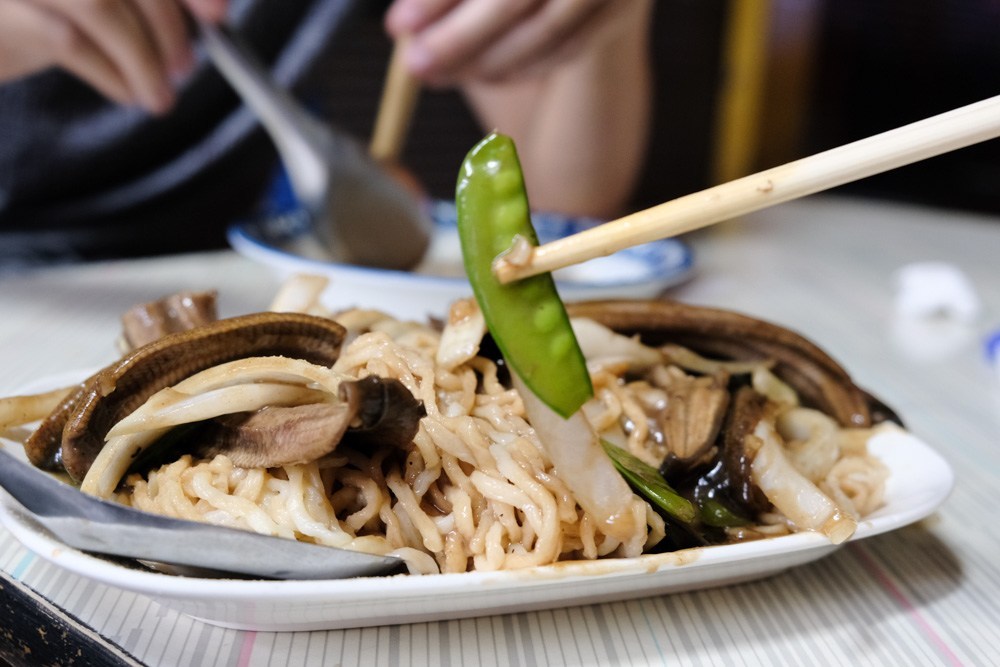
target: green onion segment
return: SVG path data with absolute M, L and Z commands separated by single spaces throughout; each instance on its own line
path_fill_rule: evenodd
M 602 446 L 615 465 L 621 475 L 643 496 L 659 507 L 676 520 L 686 524 L 692 524 L 698 516 L 698 512 L 693 503 L 678 494 L 665 480 L 657 470 L 625 450 L 601 439 Z

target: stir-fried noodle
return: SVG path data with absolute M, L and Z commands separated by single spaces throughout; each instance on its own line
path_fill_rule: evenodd
M 236 467 L 224 454 L 209 460 L 192 460 L 190 454 L 143 475 L 130 475 L 115 498 L 145 510 L 319 543 L 405 557 L 411 572 L 428 573 L 522 568 L 571 559 L 637 556 L 661 541 L 669 526 L 643 499 L 634 495 L 631 505 L 633 532 L 625 538 L 609 536 L 582 507 L 554 468 L 525 417 L 521 397 L 499 380 L 497 364 L 483 356 L 472 356 L 458 363 L 440 364 L 438 350 L 441 333 L 429 327 L 382 320 L 382 325 L 361 334 L 347 344 L 332 371 L 345 377 L 360 378 L 373 375 L 398 379 L 427 408 L 411 447 L 340 448 L 317 461 L 269 469 Z M 869 432 L 841 429 L 827 416 L 795 406 L 784 406 L 778 426 L 790 464 L 800 468 L 804 479 L 843 511 L 859 517 L 879 507 L 886 473 L 882 465 L 864 451 Z M 663 391 L 643 382 L 626 381 L 614 368 L 592 369 L 597 395 L 585 412 L 600 433 L 655 466 L 665 455 L 664 444 L 645 423 L 649 404 L 662 400 Z M 731 540 L 781 533 L 794 529 L 794 522 L 776 509 L 761 516 L 751 526 L 729 529 Z M 824 462 L 814 470 L 796 461 L 795 451 L 811 448 L 800 460 Z M 816 421 L 801 434 L 798 421 Z

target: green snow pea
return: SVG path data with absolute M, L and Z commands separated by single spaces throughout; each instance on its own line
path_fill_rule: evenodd
M 530 219 L 529 206 L 520 164 L 513 141 L 505 135 L 492 133 L 472 148 L 462 164 L 456 190 L 457 220 L 466 272 L 489 329 L 507 362 L 539 399 L 564 418 L 571 417 L 594 393 L 584 358 L 551 275 L 547 273 L 504 285 L 494 276 L 492 264 L 498 256 L 510 250 L 519 236 L 533 246 L 539 243 Z

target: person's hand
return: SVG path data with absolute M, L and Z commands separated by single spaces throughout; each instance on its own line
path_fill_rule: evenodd
M 405 36 L 409 39 L 406 53 L 407 63 L 411 71 L 426 82 L 435 85 L 461 84 L 474 80 L 499 81 L 513 76 L 540 73 L 572 57 L 604 37 L 615 33 L 637 3 L 630 0 L 395 0 L 386 15 L 386 28 L 396 39 Z
M 385 19 L 386 30 L 397 40 L 403 39 L 403 58 L 410 71 L 426 84 L 459 88 L 484 131 L 495 129 L 514 138 L 534 209 L 611 219 L 625 211 L 639 177 L 650 129 L 652 90 L 650 32 L 655 0 L 393 0 Z
M 171 107 L 174 99 L 172 79 L 187 72 L 194 61 L 184 15 L 186 9 L 207 21 L 219 21 L 224 14 L 229 0 L 0 0 L 0 82 L 8 81 L 55 66 L 61 67 L 82 79 L 109 98 L 120 103 L 140 106 L 154 113 L 163 113 Z

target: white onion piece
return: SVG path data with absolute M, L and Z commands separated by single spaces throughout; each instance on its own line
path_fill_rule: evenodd
M 326 277 L 310 274 L 298 274 L 290 277 L 282 284 L 270 305 L 269 310 L 275 312 L 290 312 L 311 314 L 323 317 L 329 316 L 329 311 L 322 305 L 321 297 L 330 282 Z
M 169 431 L 168 427 L 113 438 L 106 442 L 88 471 L 81 483 L 81 491 L 105 499 L 110 498 L 136 456 Z
M 771 362 L 764 360 L 741 361 L 737 360 L 728 361 L 706 358 L 685 347 L 672 344 L 665 344 L 661 349 L 670 362 L 684 369 L 708 375 L 723 372 L 736 375 L 752 373 L 758 369 L 766 369 Z
M 792 387 L 780 379 L 768 368 L 762 365 L 752 371 L 751 382 L 753 389 L 767 397 L 771 402 L 789 406 L 799 406 L 799 399 L 797 393 Z
M 250 357 L 220 364 L 195 374 L 173 386 L 175 390 L 187 393 L 202 392 L 233 385 L 254 382 L 265 382 L 295 384 L 323 389 L 335 394 L 341 382 L 346 379 L 354 379 L 323 366 L 314 364 L 304 360 L 278 356 Z
M 635 518 L 632 511 L 633 493 L 602 448 L 597 435 L 581 410 L 566 420 L 540 401 L 515 373 L 511 372 L 512 382 L 522 399 L 528 419 L 561 479 L 567 484 L 582 508 L 596 520 L 603 533 L 624 542 L 632 538 L 635 532 Z
M 23 395 L 0 398 L 0 433 L 16 426 L 21 426 L 42 419 L 54 410 L 75 387 L 63 387 L 48 392 L 30 395 Z
M 475 357 L 479 350 L 481 342 L 487 330 L 484 316 L 473 299 L 465 299 L 453 303 L 449 311 L 449 318 L 442 332 L 436 355 L 436 363 L 447 370 L 451 370 Z
M 226 387 L 196 394 L 188 394 L 168 387 L 151 396 L 142 406 L 112 427 L 108 434 L 109 439 L 117 436 L 201 421 L 239 412 L 252 412 L 267 406 L 291 407 L 334 400 L 335 396 L 329 393 L 295 385 L 266 383 L 252 383 Z
M 662 363 L 663 357 L 659 351 L 643 344 L 636 338 L 620 334 L 588 318 L 571 318 L 571 325 L 589 366 L 601 368 L 611 365 L 627 364 L 630 369 L 640 369 Z
M 817 483 L 822 480 L 841 457 L 841 450 L 839 444 L 840 425 L 829 416 L 817 410 L 806 408 L 792 408 L 780 414 L 776 420 L 776 429 L 786 444 L 786 451 L 794 466 L 812 482 Z
M 777 433 L 770 421 L 762 420 L 755 429 L 754 434 L 759 443 L 751 464 L 751 475 L 754 482 L 777 509 L 800 529 L 815 530 L 827 536 L 833 544 L 839 544 L 850 538 L 856 530 L 857 522 L 851 514 L 845 511 L 797 470 L 786 455 Z

